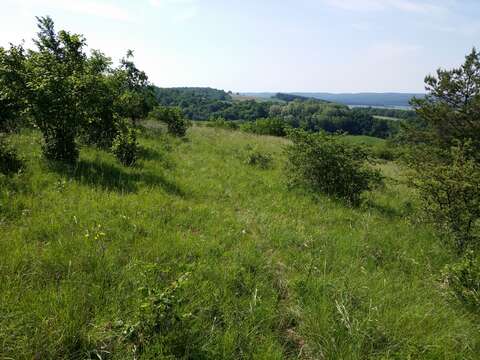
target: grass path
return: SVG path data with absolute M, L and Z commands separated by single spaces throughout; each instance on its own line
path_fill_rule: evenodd
M 65 358 L 159 359 L 163 358 L 220 359 L 254 358 L 259 359 L 361 359 L 368 358 L 475 359 L 480 350 L 479 319 L 445 297 L 440 280 L 442 267 L 452 259 L 428 228 L 417 223 L 414 199 L 402 182 L 398 168 L 393 164 L 381 165 L 385 173 L 393 178 L 386 187 L 369 196 L 364 206 L 354 209 L 327 198 L 297 190 L 287 191 L 282 175 L 284 139 L 196 127 L 190 130 L 187 142 L 154 135 L 143 136 L 143 160 L 140 168 L 124 169 L 108 153 L 83 148 L 78 169 L 49 168 L 41 159 L 36 134 L 24 134 L 15 138 L 28 160 L 28 173 L 13 179 L 0 178 L 0 359 Z M 273 155 L 274 167 L 263 171 L 244 163 L 250 146 Z

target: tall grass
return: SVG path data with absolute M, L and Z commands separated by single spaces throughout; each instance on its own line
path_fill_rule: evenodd
M 474 359 L 480 354 L 479 318 L 443 296 L 440 270 L 453 258 L 434 237 L 432 230 L 417 222 L 414 197 L 402 182 L 401 173 L 393 162 L 382 165 L 384 173 L 392 179 L 385 188 L 371 194 L 360 209 L 308 192 L 287 190 L 282 175 L 284 139 L 206 128 L 189 129 L 188 142 L 152 133 L 139 139 L 144 149 L 139 166 L 127 169 L 118 164 L 111 154 L 96 149 L 82 149 L 80 162 L 76 168 L 59 168 L 42 162 L 37 133 L 24 133 L 12 139 L 26 159 L 26 173 L 0 178 L 0 358 L 12 359 L 157 358 L 226 359 L 255 358 L 264 359 L 364 359 L 369 358 Z M 250 166 L 245 161 L 251 146 L 273 156 L 273 165 L 266 169 Z

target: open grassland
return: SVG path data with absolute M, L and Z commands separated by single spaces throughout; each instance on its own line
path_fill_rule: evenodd
M 151 132 L 142 136 L 143 159 L 137 168 L 127 169 L 119 165 L 108 152 L 84 148 L 76 169 L 48 166 L 42 159 L 37 133 L 16 134 L 14 140 L 27 161 L 26 173 L 10 178 L 0 178 L 0 359 L 164 359 L 169 358 L 216 359 L 477 359 L 480 352 L 480 320 L 444 295 L 440 271 L 452 258 L 431 230 L 419 223 L 415 199 L 403 182 L 400 170 L 393 162 L 380 165 L 388 179 L 385 187 L 368 196 L 363 206 L 355 209 L 333 199 L 299 190 L 287 190 L 282 174 L 284 139 L 199 127 L 189 130 L 187 142 Z M 251 147 L 274 156 L 272 169 L 260 169 L 246 164 L 246 154 Z
M 402 119 L 394 117 L 384 116 L 374 115 L 373 117 L 377 119 L 384 120 L 403 121 L 402 120 Z

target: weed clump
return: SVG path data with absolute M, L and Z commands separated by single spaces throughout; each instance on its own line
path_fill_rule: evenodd
M 261 151 L 256 148 L 250 147 L 247 153 L 246 164 L 264 169 L 270 168 L 272 165 L 273 159 L 271 155 L 267 153 L 265 153 Z
M 461 261 L 455 264 L 447 266 L 444 272 L 444 278 L 450 292 L 453 295 L 469 308 L 479 311 L 480 307 L 480 259 L 474 255 L 473 251 L 469 251 L 462 259 Z

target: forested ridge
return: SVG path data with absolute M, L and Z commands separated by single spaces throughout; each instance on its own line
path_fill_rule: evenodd
M 411 119 L 415 117 L 409 112 L 400 110 L 370 109 L 351 109 L 347 106 L 311 98 L 279 93 L 273 98 L 280 101 L 234 100 L 230 94 L 224 91 L 207 88 L 176 88 L 166 89 L 156 88 L 156 96 L 159 103 L 166 106 L 177 106 L 181 108 L 187 118 L 195 121 L 222 120 L 248 123 L 261 119 L 276 119 L 282 121 L 285 127 L 301 128 L 310 131 L 344 132 L 354 135 L 366 135 L 383 138 L 393 137 L 397 132 L 400 125 L 393 119 L 378 119 L 373 115 L 394 115 L 399 119 Z

